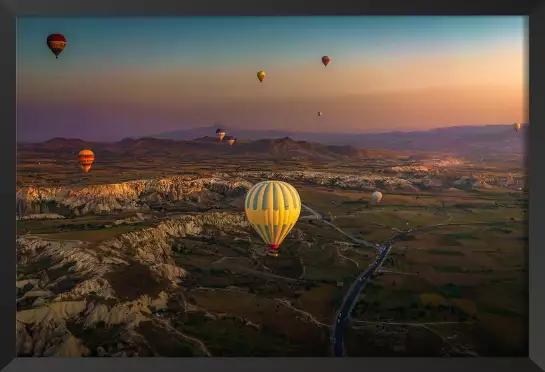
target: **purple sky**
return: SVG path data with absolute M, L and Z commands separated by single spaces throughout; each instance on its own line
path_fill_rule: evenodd
M 525 93 L 525 25 L 522 17 L 192 17 L 188 18 L 23 18 L 18 20 L 18 139 L 22 141 L 37 141 L 59 136 L 98 140 L 108 140 L 211 125 L 217 123 L 233 128 L 327 132 L 367 132 L 420 129 L 459 125 L 478 125 L 526 121 Z M 45 45 L 47 34 L 63 33 L 69 42 L 57 61 Z M 331 55 L 331 64 L 326 68 L 319 62 L 323 55 Z M 268 73 L 261 85 L 255 76 L 260 69 Z

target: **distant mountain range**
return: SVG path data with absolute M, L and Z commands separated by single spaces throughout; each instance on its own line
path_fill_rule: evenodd
M 519 132 L 515 132 L 513 125 L 460 126 L 440 128 L 424 131 L 374 133 L 368 134 L 333 133 L 320 133 L 248 130 L 222 127 L 228 134 L 242 139 L 255 140 L 265 138 L 281 138 L 288 137 L 294 140 L 315 142 L 329 145 L 352 146 L 360 148 L 383 150 L 412 150 L 450 153 L 454 155 L 475 157 L 487 155 L 510 155 L 523 154 L 525 150 L 525 140 L 528 130 L 528 125 L 524 124 Z M 156 134 L 151 137 L 179 140 L 190 140 L 200 137 L 213 135 L 218 126 L 211 126 Z
M 237 143 L 230 148 L 224 141 L 220 143 L 215 134 L 216 126 L 171 132 L 143 138 L 126 138 L 120 141 L 111 143 L 94 143 L 78 139 L 56 138 L 40 143 L 19 144 L 19 149 L 41 152 L 75 152 L 85 148 L 90 148 L 101 152 L 103 158 L 110 153 L 116 156 L 134 156 L 148 154 L 182 155 L 186 157 L 206 157 L 227 154 L 231 156 L 256 156 L 282 158 L 320 159 L 327 160 L 346 158 L 368 158 L 375 157 L 398 158 L 402 152 L 411 156 L 426 156 L 433 153 L 477 159 L 493 156 L 506 157 L 524 154 L 528 125 L 523 125 L 518 134 L 511 125 L 489 125 L 487 126 L 470 126 L 452 127 L 414 132 L 393 132 L 373 134 L 352 134 L 304 133 L 272 131 L 231 130 L 224 128 L 228 135 L 237 136 Z
M 128 138 L 112 143 L 95 143 L 84 141 L 79 139 L 55 138 L 45 142 L 20 144 L 18 148 L 20 152 L 49 153 L 55 153 L 59 155 L 73 153 L 74 155 L 82 149 L 87 148 L 91 149 L 104 160 L 110 158 L 119 161 L 157 157 L 182 157 L 186 159 L 208 159 L 216 157 L 260 158 L 302 160 L 331 161 L 345 159 L 359 159 L 378 158 L 391 159 L 403 157 L 415 156 L 415 152 L 405 153 L 398 151 L 363 149 L 345 145 L 327 145 L 302 141 L 296 141 L 288 137 L 271 139 L 249 140 L 239 140 L 230 148 L 224 139 L 221 143 L 217 137 L 205 136 L 188 141 L 147 137 L 136 139 Z

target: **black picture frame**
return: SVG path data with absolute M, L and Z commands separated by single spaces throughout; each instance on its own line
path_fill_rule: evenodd
M 241 371 L 297 371 L 308 370 L 317 372 L 369 370 L 392 371 L 429 371 L 454 372 L 491 371 L 495 372 L 512 371 L 525 372 L 545 370 L 545 283 L 545 241 L 545 230 L 539 221 L 545 220 L 545 193 L 540 193 L 541 186 L 545 186 L 545 147 L 541 144 L 545 131 L 545 0 L 474 0 L 469 2 L 438 0 L 395 0 L 311 1 L 277 0 L 273 2 L 206 0 L 190 2 L 171 0 L 156 0 L 149 2 L 138 0 L 47 0 L 3 0 L 0 9 L 0 32 L 5 50 L 0 60 L 0 134 L 0 160 L 4 165 L 0 168 L 6 178 L 0 182 L 0 195 L 4 195 L 5 206 L 0 211 L 2 233 L 0 237 L 0 264 L 4 266 L 0 273 L 0 315 L 1 333 L 0 364 L 7 371 L 31 371 L 44 370 L 88 372 L 129 370 L 133 372 L 150 370 L 169 371 L 197 371 L 208 372 L 230 370 Z M 528 99 L 530 115 L 527 164 L 529 168 L 530 200 L 528 221 L 529 241 L 529 358 L 269 358 L 265 361 L 258 358 L 152 358 L 147 359 L 113 358 L 16 358 L 15 335 L 15 318 L 16 308 L 13 293 L 16 274 L 15 229 L 14 211 L 7 207 L 15 195 L 16 153 L 16 18 L 24 16 L 151 16 L 156 15 L 420 15 L 528 15 L 529 89 Z

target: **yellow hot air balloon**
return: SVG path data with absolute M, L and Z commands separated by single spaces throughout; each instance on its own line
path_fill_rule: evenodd
M 520 123 L 515 123 L 514 126 L 516 132 L 520 131 L 521 126 Z
M 267 74 L 263 71 L 259 71 L 257 74 L 257 76 L 258 80 L 262 83 L 266 75 Z
M 78 154 L 78 160 L 84 172 L 88 172 L 91 167 L 91 166 L 94 161 L 94 154 L 91 150 L 83 149 L 85 150 L 81 150 Z
M 301 208 L 301 202 L 299 194 L 293 186 L 285 182 L 279 181 L 264 181 L 253 186 L 249 191 L 245 200 L 245 212 L 250 223 L 262 239 L 269 247 L 274 256 L 278 256 L 278 248 L 287 235 L 295 225 L 299 217 Z

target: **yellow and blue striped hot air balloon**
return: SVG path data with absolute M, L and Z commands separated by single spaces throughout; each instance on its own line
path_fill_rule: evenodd
M 301 202 L 299 194 L 293 186 L 285 182 L 279 181 L 264 181 L 253 186 L 249 191 L 245 200 L 245 211 L 249 222 L 263 240 L 270 247 L 272 255 L 277 256 L 279 246 L 294 226 L 299 218 L 301 207 Z

